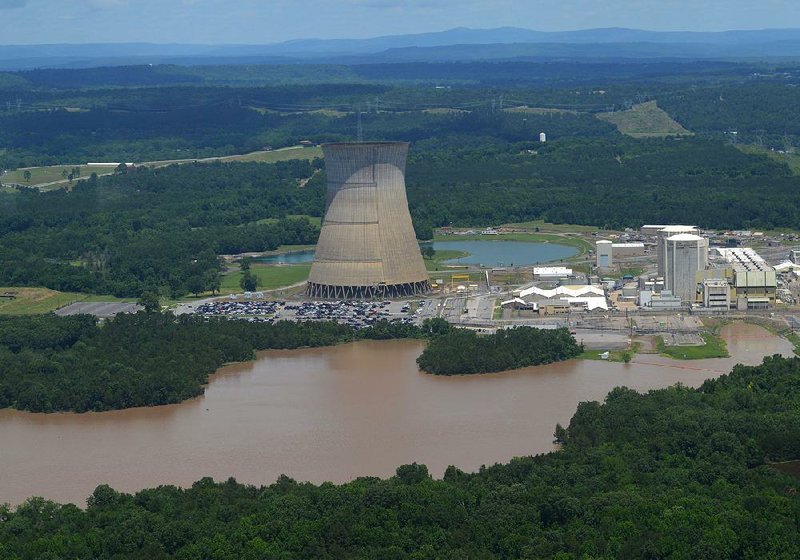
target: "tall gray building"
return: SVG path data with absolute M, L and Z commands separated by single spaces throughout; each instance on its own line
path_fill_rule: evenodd
M 666 262 L 667 240 L 668 237 L 680 234 L 691 234 L 695 235 L 699 232 L 697 226 L 677 225 L 665 225 L 663 226 L 647 226 L 653 228 L 658 228 L 656 233 L 657 239 L 657 269 L 658 275 L 662 277 L 666 275 Z
M 700 236 L 687 233 L 679 233 L 665 239 L 665 289 L 670 290 L 676 296 L 680 297 L 685 304 L 694 302 L 697 291 L 696 273 L 705 269 L 708 262 L 708 240 Z
M 430 290 L 428 275 L 420 251 L 409 213 L 404 180 L 408 143 L 400 142 L 329 143 L 323 146 L 328 183 L 326 211 L 308 281 L 307 294 L 312 297 L 336 299 L 402 297 L 424 293 Z

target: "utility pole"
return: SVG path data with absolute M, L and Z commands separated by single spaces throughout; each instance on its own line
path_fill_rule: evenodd
M 357 112 L 357 142 L 363 142 L 363 134 L 362 123 L 361 108 L 359 104 Z

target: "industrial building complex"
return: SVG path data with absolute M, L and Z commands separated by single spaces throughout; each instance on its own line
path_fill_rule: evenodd
M 307 285 L 307 294 L 314 298 L 345 299 L 400 297 L 422 294 L 430 290 L 430 284 L 413 228 L 405 192 L 405 169 L 408 144 L 400 142 L 379 142 L 375 143 L 344 143 L 323 145 L 327 176 L 327 207 Z

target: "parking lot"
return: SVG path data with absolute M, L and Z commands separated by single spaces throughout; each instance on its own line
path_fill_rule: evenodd
M 252 321 L 272 323 L 279 320 L 302 321 L 334 321 L 357 328 L 365 328 L 382 319 L 407 323 L 411 323 L 420 315 L 411 313 L 411 303 L 385 300 L 380 302 L 354 301 L 318 301 L 300 302 L 247 300 L 243 301 L 233 300 L 219 300 L 198 305 L 193 311 L 204 316 L 220 316 L 245 319 Z

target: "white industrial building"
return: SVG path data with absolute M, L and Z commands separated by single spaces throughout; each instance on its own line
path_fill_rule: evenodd
M 777 283 L 776 270 L 751 248 L 718 248 L 717 251 L 722 258 L 733 270 L 731 301 L 739 309 L 754 309 L 767 307 L 775 302 Z
M 708 240 L 703 237 L 689 233 L 680 233 L 664 238 L 664 272 L 665 288 L 683 301 L 689 303 L 694 302 L 697 291 L 696 273 L 705 270 L 708 262 Z
M 701 290 L 703 307 L 711 309 L 730 309 L 731 303 L 731 288 L 729 282 L 723 278 L 710 278 L 704 280 L 701 285 Z
M 534 286 L 515 291 L 513 299 L 501 302 L 502 306 L 512 305 L 518 308 L 532 308 L 541 312 L 548 311 L 544 314 L 549 314 L 553 312 L 560 312 L 565 305 L 570 308 L 574 308 L 591 311 L 597 309 L 608 310 L 609 308 L 604 289 L 600 286 L 588 285 L 567 285 L 549 289 L 544 289 Z
M 612 265 L 612 242 L 607 240 L 598 240 L 596 243 L 596 266 L 600 268 L 610 268 Z
M 573 270 L 570 268 L 558 266 L 551 266 L 547 267 L 534 267 L 533 272 L 534 278 L 538 280 L 560 280 L 572 276 Z
M 637 242 L 623 243 L 616 243 L 606 240 L 598 240 L 596 243 L 596 266 L 600 268 L 610 268 L 614 263 L 616 259 L 633 257 L 645 255 L 645 247 L 644 243 Z

